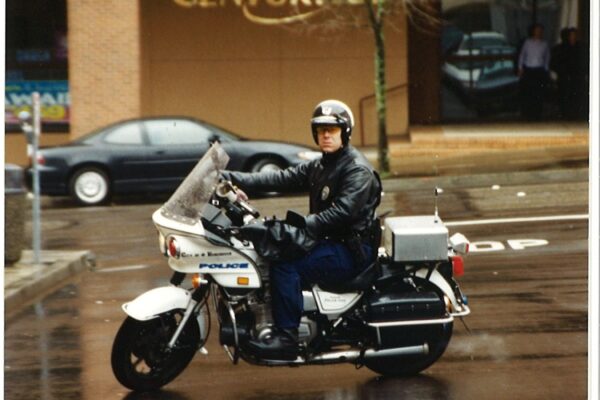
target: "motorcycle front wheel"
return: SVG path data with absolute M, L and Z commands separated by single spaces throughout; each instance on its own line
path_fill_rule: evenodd
M 393 376 L 398 377 L 415 375 L 429 367 L 441 357 L 447 347 L 452 335 L 453 327 L 453 322 L 441 324 L 429 329 L 425 332 L 415 332 L 415 337 L 423 337 L 429 348 L 428 354 L 411 356 L 394 356 L 375 359 L 365 361 L 364 365 L 373 371 L 384 376 Z
M 174 347 L 170 350 L 167 345 L 175 331 L 181 319 L 182 312 L 170 312 L 148 321 L 139 321 L 129 317 L 125 319 L 115 338 L 112 350 L 111 363 L 114 375 L 123 386 L 135 391 L 150 391 L 158 389 L 175 379 L 186 367 L 190 363 L 198 348 L 200 340 L 200 333 L 195 318 L 190 318 L 183 329 Z

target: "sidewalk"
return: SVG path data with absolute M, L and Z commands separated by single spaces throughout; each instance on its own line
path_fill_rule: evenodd
M 587 164 L 589 149 L 588 127 L 585 123 L 530 124 L 517 123 L 513 124 L 423 126 L 412 126 L 409 137 L 389 137 L 389 156 L 392 175 L 397 177 L 504 172 L 522 169 L 544 169 L 568 166 L 582 166 Z M 377 165 L 377 148 L 374 146 L 361 148 L 373 165 Z
M 410 138 L 391 137 L 389 141 L 389 154 L 392 176 L 400 178 L 429 176 L 495 173 L 511 173 L 504 179 L 518 179 L 516 171 L 525 171 L 587 166 L 588 154 L 588 132 L 586 124 L 514 124 L 427 126 L 411 127 Z M 39 295 L 87 268 L 93 268 L 95 264 L 95 255 L 88 251 L 59 251 L 43 250 L 40 265 L 33 265 L 33 255 L 31 251 L 25 251 L 21 260 L 14 265 L 5 267 L 5 314 L 9 315 L 29 304 Z M 361 149 L 373 165 L 377 165 L 377 147 L 362 147 Z M 411 182 L 405 180 L 403 187 Z
M 40 295 L 76 274 L 86 269 L 92 269 L 95 265 L 95 255 L 89 251 L 62 251 L 42 250 L 40 257 L 40 264 L 33 264 L 33 251 L 24 250 L 20 260 L 12 265 L 4 266 L 4 283 L 5 315 L 10 316 L 32 302 Z

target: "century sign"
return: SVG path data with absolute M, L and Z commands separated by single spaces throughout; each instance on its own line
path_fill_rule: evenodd
M 365 0 L 173 0 L 177 5 L 188 8 L 196 7 L 204 9 L 211 9 L 227 7 L 229 5 L 234 5 L 241 9 L 244 16 L 249 20 L 257 24 L 270 25 L 276 25 L 292 23 L 308 19 L 323 9 L 324 5 L 352 5 L 363 4 Z M 278 17 L 269 17 L 257 15 L 256 9 L 261 6 L 266 6 L 270 8 L 281 10 L 285 8 L 289 8 L 289 15 Z

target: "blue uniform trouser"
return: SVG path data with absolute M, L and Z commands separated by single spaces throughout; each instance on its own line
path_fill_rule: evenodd
M 357 274 L 362 266 L 357 266 L 350 252 L 345 245 L 333 242 L 322 242 L 301 259 L 274 264 L 271 269 L 271 286 L 274 322 L 277 327 L 286 329 L 295 328 L 299 326 L 303 308 L 302 286 L 320 282 L 337 282 L 349 280 Z M 369 246 L 363 245 L 368 261 L 372 258 L 372 251 Z

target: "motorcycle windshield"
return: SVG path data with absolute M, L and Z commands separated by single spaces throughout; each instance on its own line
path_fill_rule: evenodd
M 218 182 L 221 172 L 226 166 L 229 160 L 229 157 L 219 144 L 215 142 L 177 189 L 167 202 L 161 207 L 161 214 L 165 217 L 180 222 L 191 225 L 196 224 L 201 218 L 204 207 L 208 204 Z

